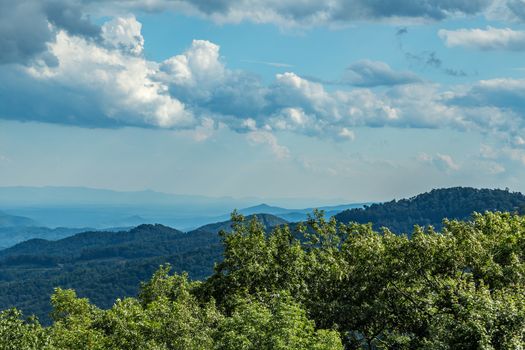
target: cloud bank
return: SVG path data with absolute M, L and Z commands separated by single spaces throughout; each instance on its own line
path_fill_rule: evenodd
M 268 145 L 279 158 L 288 158 L 289 151 L 278 143 L 273 132 L 282 131 L 337 140 L 354 140 L 358 127 L 433 128 L 475 131 L 503 135 L 510 147 L 521 147 L 515 140 L 525 139 L 525 83 L 519 79 L 491 79 L 464 86 L 445 87 L 424 81 L 410 71 L 396 71 L 384 62 L 364 60 L 350 64 L 341 81 L 344 86 L 332 89 L 322 82 L 302 77 L 290 70 L 294 67 L 280 66 L 291 71 L 278 74 L 269 85 L 249 72 L 230 69 L 221 57 L 220 45 L 206 40 L 193 40 L 184 51 L 161 62 L 145 58 L 141 23 L 132 15 L 116 16 L 99 26 L 93 24 L 86 14 L 98 6 L 118 12 L 133 9 L 156 11 L 169 9 L 192 12 L 221 21 L 247 20 L 277 23 L 285 20 L 303 24 L 349 22 L 360 19 L 377 20 L 399 17 L 421 18 L 439 20 L 448 16 L 476 14 L 491 5 L 486 1 L 395 1 L 386 6 L 380 1 L 320 2 L 307 1 L 275 2 L 243 1 L 235 2 L 172 2 L 153 0 L 146 3 L 135 1 L 29 1 L 16 3 L 0 0 L 0 43 L 5 49 L 0 52 L 0 78 L 6 83 L 0 86 L 0 118 L 65 124 L 83 127 L 113 128 L 126 126 L 194 130 L 196 140 L 206 139 L 221 125 L 245 134 L 251 143 Z M 521 50 L 524 41 L 523 32 L 489 27 L 485 30 L 474 29 L 438 32 L 447 45 L 491 49 Z M 441 68 L 441 62 L 432 52 L 420 59 Z M 435 156 L 436 161 L 454 168 L 445 157 Z
M 525 32 L 513 30 L 509 28 L 498 29 L 498 28 L 489 27 L 485 29 L 470 29 L 448 30 L 440 30 L 438 34 L 448 47 L 463 47 L 484 50 L 497 50 L 520 51 L 525 50 Z

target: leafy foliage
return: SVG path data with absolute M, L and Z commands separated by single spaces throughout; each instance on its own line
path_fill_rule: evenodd
M 71 290 L 57 289 L 52 298 L 54 323 L 44 328 L 34 319 L 24 321 L 16 310 L 4 311 L 0 316 L 0 349 L 11 349 L 11 344 L 17 344 L 17 349 L 255 349 L 344 349 L 522 349 L 525 344 L 525 217 L 501 212 L 474 215 L 471 221 L 445 220 L 442 232 L 416 227 L 410 236 L 394 234 L 387 229 L 376 233 L 370 224 L 340 224 L 334 219 L 326 220 L 321 212 L 292 232 L 288 226 L 277 227 L 270 233 L 255 219 L 247 222 L 241 215 L 233 214 L 233 232 L 222 232 L 223 258 L 211 276 L 203 281 L 191 282 L 186 274 L 171 274 L 169 265 L 162 266 L 149 281 L 142 284 L 137 298 L 118 299 L 109 309 L 100 309 Z

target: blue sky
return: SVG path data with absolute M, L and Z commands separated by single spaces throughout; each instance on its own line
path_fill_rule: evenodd
M 84 186 L 122 190 L 151 189 L 164 192 L 216 196 L 300 197 L 318 198 L 320 202 L 385 200 L 410 196 L 436 187 L 455 186 L 497 187 L 525 191 L 522 179 L 525 174 L 525 0 L 430 1 L 412 0 L 373 1 L 247 0 L 235 1 L 29 0 L 16 2 L 0 0 L 0 186 Z

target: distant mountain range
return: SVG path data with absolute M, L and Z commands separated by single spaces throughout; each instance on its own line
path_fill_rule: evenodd
M 262 223 L 266 229 L 270 229 L 277 226 L 283 225 L 289 222 L 277 216 L 264 213 L 266 214 L 253 214 L 246 216 L 245 220 L 250 221 L 255 217 L 258 221 Z M 189 232 L 189 234 L 196 232 L 209 232 L 217 234 L 222 230 L 227 232 L 231 232 L 232 228 L 232 221 L 228 220 L 228 221 L 221 222 L 205 225 L 194 230 Z
M 309 209 L 288 209 L 268 206 L 267 210 L 256 210 L 256 204 L 266 200 L 258 198 L 248 198 L 214 197 L 179 195 L 150 191 L 121 192 L 117 191 L 76 187 L 0 187 L 0 210 L 10 215 L 26 217 L 38 222 L 38 226 L 54 228 L 59 227 L 92 227 L 98 229 L 113 227 L 130 227 L 145 223 L 151 224 L 158 223 L 174 227 L 183 231 L 188 231 L 208 223 L 227 220 L 234 209 L 247 208 L 246 215 L 257 213 L 275 214 L 276 209 L 285 220 L 296 221 L 304 219 Z M 270 202 L 297 208 L 297 204 L 309 202 L 305 199 L 274 199 Z M 361 204 L 352 204 L 348 206 L 343 206 L 340 210 L 363 205 Z M 309 203 L 323 203 L 313 200 Z M 331 211 L 329 215 L 336 213 Z
M 308 215 L 313 213 L 314 209 L 324 210 L 326 218 L 333 216 L 344 210 L 356 208 L 360 208 L 369 203 L 355 203 L 353 204 L 348 204 L 333 206 L 323 206 L 316 208 L 292 209 L 283 208 L 275 206 L 271 206 L 266 204 L 262 204 L 239 210 L 240 213 L 244 215 L 251 215 L 257 213 L 265 213 L 274 215 L 291 222 L 305 221 L 308 217 Z
M 16 216 L 0 213 L 0 249 L 4 249 L 29 239 L 36 238 L 55 240 L 67 237 L 80 232 L 106 230 L 115 231 L 121 229 L 132 228 L 144 224 L 165 223 L 170 220 L 157 220 L 137 215 L 110 218 L 106 218 L 103 225 L 95 225 L 80 227 L 75 227 L 75 223 L 88 225 L 89 215 L 77 222 L 74 216 L 82 216 L 83 210 L 98 211 L 105 217 L 115 213 L 111 210 L 83 209 L 75 210 L 64 208 L 47 208 L 39 209 L 31 208 L 27 210 L 37 211 L 39 216 L 51 212 L 50 216 L 61 214 L 60 216 L 67 216 L 69 221 L 60 221 L 73 227 L 57 227 L 51 228 L 42 226 L 34 220 L 26 217 Z M 313 213 L 314 208 L 298 209 L 289 209 L 263 204 L 239 210 L 242 215 L 249 216 L 259 213 L 275 215 L 281 221 L 274 225 L 290 222 L 305 221 L 309 214 Z M 331 217 L 345 209 L 361 207 L 361 204 L 338 205 L 318 208 L 324 210 L 327 217 Z M 203 226 L 211 222 L 210 226 L 216 225 L 215 222 L 223 222 L 228 220 L 230 213 L 214 217 L 203 217 L 193 223 L 199 223 Z M 191 227 L 181 231 L 191 231 L 195 229 Z

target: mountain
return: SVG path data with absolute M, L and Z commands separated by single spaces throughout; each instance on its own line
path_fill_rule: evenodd
M 0 228 L 8 227 L 29 226 L 36 226 L 37 224 L 34 220 L 27 217 L 12 215 L 2 212 L 0 212 Z
M 34 239 L 21 243 L 0 252 L 0 310 L 15 306 L 21 309 L 28 315 L 33 313 L 48 322 L 49 299 L 54 287 L 76 288 L 81 296 L 88 297 L 101 307 L 110 307 L 116 298 L 136 295 L 140 281 L 147 280 L 160 264 L 171 263 L 176 271 L 187 271 L 192 279 L 202 279 L 212 274 L 214 262 L 221 260 L 222 250 L 219 237 L 216 233 L 202 230 L 189 234 L 161 225 L 141 225 L 128 231 L 114 232 L 95 231 L 79 233 L 70 237 L 54 241 Z
M 265 205 L 258 208 L 253 205 L 267 200 L 281 205 L 297 207 L 305 203 L 319 203 L 319 200 L 284 198 L 270 199 L 250 198 L 213 197 L 171 194 L 148 190 L 142 191 L 118 191 L 78 187 L 0 187 L 0 209 L 12 215 L 29 217 L 37 221 L 39 225 L 52 228 L 61 227 L 92 227 L 98 229 L 104 229 L 110 227 L 130 227 L 145 223 L 159 223 L 185 231 L 191 230 L 211 222 L 228 220 L 233 209 L 246 208 L 241 214 L 250 215 L 257 213 L 278 214 L 290 222 L 290 217 L 287 213 L 299 212 L 304 214 L 292 214 L 292 219 L 304 219 L 309 209 L 287 209 Z
M 35 219 L 41 226 L 52 227 L 93 227 L 99 229 L 111 227 L 135 226 L 144 223 L 160 223 L 185 230 L 194 228 L 210 222 L 212 218 L 229 213 L 234 209 L 245 207 L 257 202 L 252 199 L 239 199 L 228 197 L 209 197 L 194 195 L 181 195 L 158 192 L 149 190 L 141 191 L 118 191 L 78 187 L 0 187 L 0 209 L 12 215 L 25 216 Z
M 518 192 L 511 192 L 507 190 L 493 189 L 478 189 L 466 187 L 452 187 L 454 188 L 435 189 L 429 192 L 421 194 L 411 198 L 377 204 L 368 205 L 363 208 L 357 208 L 344 211 L 334 216 L 338 221 L 346 223 L 351 222 L 365 223 L 372 222 L 374 228 L 386 227 L 397 233 L 411 233 L 414 225 L 426 226 L 430 225 L 440 230 L 443 218 L 454 219 L 469 219 L 473 212 L 498 211 L 505 211 L 525 213 L 525 196 Z
M 312 212 L 316 209 L 325 211 L 325 216 L 328 217 L 334 216 L 344 210 L 354 208 L 360 208 L 366 204 L 359 203 L 331 206 L 321 206 L 316 208 L 290 209 L 275 206 L 271 206 L 263 203 L 258 205 L 239 210 L 239 213 L 246 215 L 251 215 L 257 213 L 271 214 L 279 217 L 287 221 L 292 222 L 305 221 Z
M 268 214 L 253 214 L 245 217 L 245 220 L 250 221 L 255 217 L 259 222 L 263 224 L 266 230 L 270 230 L 276 226 L 283 225 L 289 223 L 285 220 L 280 218 L 274 215 Z M 194 230 L 189 232 L 189 234 L 193 234 L 195 232 L 207 232 L 216 234 L 223 230 L 227 232 L 231 232 L 232 228 L 232 221 L 228 220 L 229 221 L 224 221 L 210 224 L 202 226 Z
M 0 251 L 0 310 L 14 306 L 18 307 L 28 315 L 34 313 L 47 322 L 50 309 L 49 299 L 54 287 L 75 288 L 81 296 L 89 297 L 94 303 L 102 307 L 110 307 L 116 298 L 136 295 L 140 281 L 147 280 L 160 264 L 171 263 L 176 271 L 187 271 L 192 279 L 203 279 L 213 272 L 214 262 L 222 260 L 222 248 L 218 231 L 231 229 L 231 221 L 226 221 L 207 225 L 187 233 L 162 225 L 141 225 L 129 230 L 116 232 L 98 231 L 91 231 L 79 233 L 54 241 L 42 239 L 32 239 Z M 284 220 L 269 214 L 257 214 L 246 218 L 257 217 L 268 230 L 277 225 L 286 224 Z
M 192 205 L 196 203 L 200 204 L 204 203 L 218 204 L 236 202 L 233 198 L 228 197 L 218 198 L 193 195 L 180 195 L 158 192 L 149 190 L 139 191 L 118 191 L 112 190 L 81 187 L 57 187 L 53 186 L 35 187 L 29 187 L 20 186 L 16 187 L 0 187 L 0 206 L 23 206 L 27 205 L 36 206 L 60 206 L 69 205 L 80 206 L 85 205 L 90 206 L 107 205 L 105 206 L 126 204 L 129 205 Z
M 288 213 L 295 210 L 293 210 L 279 207 L 275 206 L 271 206 L 263 203 L 258 205 L 246 208 L 239 210 L 239 214 L 240 213 L 246 216 L 251 215 L 258 213 L 262 213 L 276 215 Z

